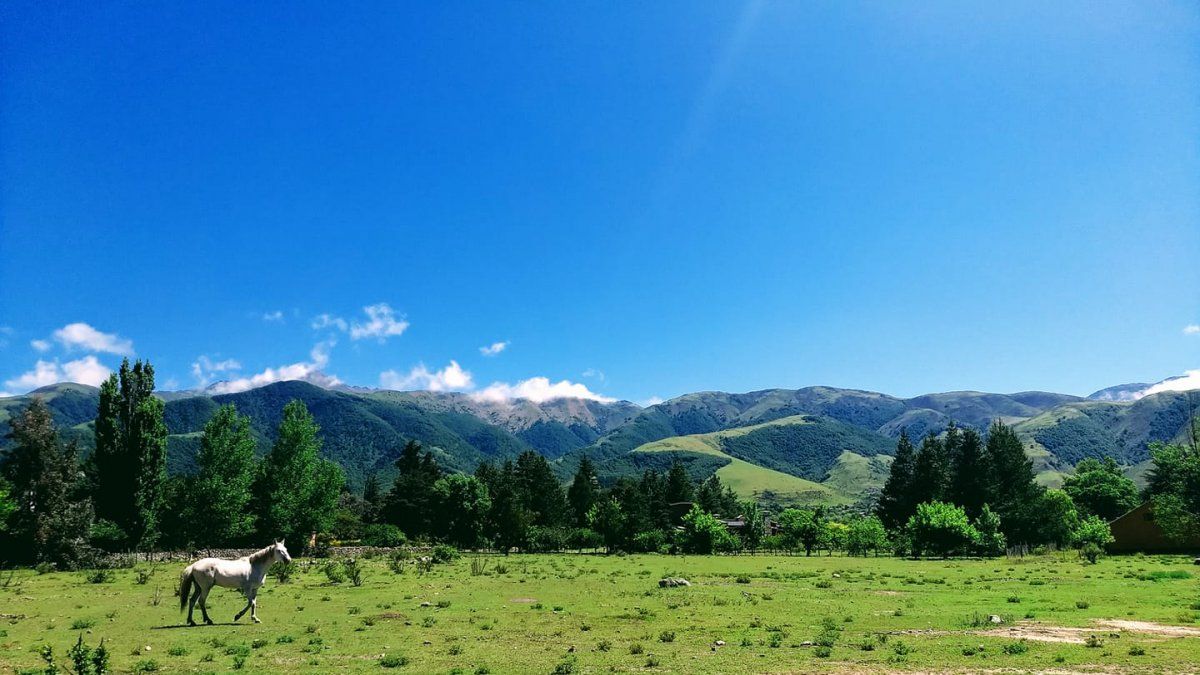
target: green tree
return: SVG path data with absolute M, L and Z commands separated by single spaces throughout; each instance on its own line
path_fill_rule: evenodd
M 665 499 L 667 504 L 692 501 L 694 493 L 693 484 L 682 463 L 676 458 L 673 462 L 667 476 L 665 490 Z
M 5 480 L 0 480 L 0 533 L 8 531 L 8 520 L 13 513 L 17 510 L 17 506 L 13 494 L 11 486 Z
M 423 451 L 419 441 L 410 440 L 404 446 L 395 464 L 398 472 L 391 489 L 385 498 L 382 510 L 384 521 L 397 526 L 409 536 L 415 538 L 433 535 L 434 512 L 437 507 L 437 499 L 433 489 L 434 484 L 441 478 L 441 472 L 431 452 Z
M 95 428 L 96 504 L 98 515 L 115 523 L 127 536 L 126 543 L 141 548 L 152 546 L 158 535 L 158 521 L 163 502 L 163 485 L 166 479 L 166 448 L 168 431 L 163 420 L 164 402 L 154 397 L 154 368 L 149 362 L 138 361 L 131 366 L 126 358 L 118 371 L 102 384 Z
M 302 401 L 293 399 L 284 407 L 276 441 L 262 462 L 257 493 L 260 497 L 260 534 L 306 541 L 310 535 L 325 532 L 333 526 L 340 492 L 345 480 L 339 466 L 320 457 L 321 441 L 317 424 Z
M 619 503 L 613 498 L 599 500 L 591 509 L 588 514 L 588 526 L 600 535 L 606 547 L 610 553 L 623 547 L 628 531 L 626 517 Z
M 524 506 L 532 515 L 532 524 L 541 527 L 557 527 L 567 524 L 568 507 L 562 487 L 545 457 L 533 451 L 526 451 L 519 455 L 515 464 L 516 474 Z
M 752 550 L 758 549 L 766 535 L 766 528 L 765 517 L 758 503 L 752 499 L 741 503 L 741 515 L 745 520 L 746 524 L 741 533 L 742 540 L 745 548 Z
M 377 522 L 382 509 L 384 497 L 380 480 L 377 473 L 372 472 L 365 480 L 362 501 L 361 521 L 368 524 Z
M 1091 515 L 1079 521 L 1072 535 L 1073 544 L 1080 549 L 1081 554 L 1094 563 L 1108 545 L 1114 541 L 1108 522 L 1096 515 Z
M 582 526 L 586 524 L 587 515 L 600 497 L 600 489 L 593 462 L 585 455 L 581 460 L 573 481 L 567 493 L 567 499 L 574 517 L 575 525 Z
M 1006 548 L 1006 540 L 1001 528 L 1001 518 L 984 503 L 974 524 L 978 534 L 976 549 L 980 555 L 991 557 L 1004 555 Z
M 79 566 L 89 554 L 88 539 L 93 515 L 91 502 L 83 492 L 76 463 L 76 450 L 75 446 L 63 447 L 49 410 L 40 397 L 35 397 L 27 407 L 9 421 L 12 446 L 2 466 L 4 476 L 11 486 L 11 501 L 15 507 L 8 521 L 16 544 L 2 555 L 54 563 L 68 567 Z
M 1032 461 L 1027 455 L 1023 444 L 1013 429 L 997 420 L 989 428 L 985 451 L 985 461 L 988 471 L 988 502 L 1001 519 L 1004 532 L 1009 543 L 1036 543 L 1043 532 L 1037 510 L 1043 488 L 1036 484 Z
M 521 487 L 514 464 L 507 460 L 499 470 L 487 463 L 481 464 L 476 473 L 476 477 L 487 487 L 492 503 L 486 526 L 486 532 L 496 545 L 507 553 L 512 548 L 523 548 L 527 545 L 529 530 L 532 524 L 532 515 L 526 507 Z
M 824 510 L 819 506 L 816 510 L 804 510 L 792 508 L 786 509 L 780 514 L 779 521 L 780 530 L 791 548 L 799 547 L 804 549 L 807 556 L 811 556 L 812 551 L 821 545 L 825 529 Z
M 460 474 L 452 474 L 441 478 L 435 483 L 433 488 L 438 506 L 436 517 L 437 532 L 450 543 L 460 548 L 476 548 L 482 544 L 485 525 L 492 505 L 487 487 L 477 478 Z
M 944 557 L 967 552 L 978 539 L 978 533 L 962 508 L 955 505 L 937 501 L 919 504 L 907 527 L 914 555 L 939 555 Z
M 977 518 L 981 513 L 988 496 L 988 473 L 985 461 L 982 439 L 977 431 L 969 428 L 956 432 L 953 450 L 950 456 L 950 480 L 948 490 L 948 497 L 950 501 L 963 507 L 969 517 Z
M 1152 501 L 1155 521 L 1173 541 L 1183 543 L 1200 534 L 1200 451 L 1194 445 L 1157 443 L 1150 446 L 1153 464 L 1148 476 L 1148 490 Z
M 880 518 L 872 515 L 855 519 L 850 524 L 846 544 L 847 551 L 852 555 L 865 556 L 871 553 L 877 555 L 880 550 L 887 548 L 888 542 L 887 533 Z
M 716 552 L 731 551 L 737 548 L 736 538 L 732 535 L 722 521 L 713 515 L 706 512 L 697 505 L 693 505 L 692 509 L 684 516 L 679 541 L 680 548 L 686 553 L 701 554 L 710 554 Z
M 949 486 L 950 470 L 949 458 L 945 444 L 931 431 L 923 440 L 920 448 L 917 452 L 914 467 L 912 484 L 910 488 L 912 492 L 912 500 L 917 503 L 944 500 L 947 496 Z M 955 426 L 949 428 L 954 431 L 954 438 L 956 442 L 958 437 Z
M 197 457 L 198 471 L 192 482 L 187 507 L 188 523 L 192 525 L 192 542 L 209 546 L 224 546 L 245 543 L 248 536 L 253 532 L 255 516 L 250 508 L 257 469 L 255 454 L 256 444 L 252 435 L 249 417 L 240 415 L 232 403 L 219 408 L 205 425 L 200 440 L 200 450 Z
M 1110 456 L 1100 460 L 1090 458 L 1082 460 L 1075 468 L 1075 473 L 1065 479 L 1062 488 L 1071 498 L 1080 511 L 1086 515 L 1097 515 L 1106 520 L 1110 521 L 1139 505 L 1140 499 L 1136 485 L 1124 475 L 1119 467 Z
M 913 499 L 913 482 L 915 466 L 916 452 L 906 431 L 902 429 L 898 441 L 894 459 L 891 465 L 889 475 L 881 491 L 876 510 L 880 520 L 888 530 L 895 530 L 904 526 L 915 511 L 916 503 Z
M 1069 496 L 1063 490 L 1046 490 L 1040 497 L 1036 509 L 1041 532 L 1040 541 L 1054 544 L 1060 547 L 1065 547 L 1071 543 L 1073 535 L 1079 524 L 1079 516 L 1074 504 Z

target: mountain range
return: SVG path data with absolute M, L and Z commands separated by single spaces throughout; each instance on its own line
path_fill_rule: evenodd
M 260 453 L 268 451 L 284 405 L 293 398 L 304 401 L 322 428 L 324 455 L 341 464 L 353 489 L 374 472 L 387 482 L 394 474 L 393 464 L 406 440 L 415 439 L 434 452 L 441 466 L 452 471 L 471 471 L 483 461 L 502 461 L 530 449 L 549 458 L 565 482 L 585 455 L 595 462 L 602 481 L 662 468 L 679 459 L 696 479 L 716 473 L 740 494 L 778 503 L 853 503 L 881 487 L 902 428 L 915 438 L 943 430 L 949 422 L 984 429 L 995 419 L 1012 425 L 1025 440 L 1041 482 L 1054 486 L 1083 457 L 1112 457 L 1138 480 L 1148 465 L 1150 443 L 1183 440 L 1196 407 L 1188 394 L 1172 391 L 1139 396 L 1150 385 L 1134 384 L 1108 388 L 1086 397 L 1035 391 L 1006 394 L 965 391 L 930 394 L 904 399 L 875 392 L 819 386 L 738 393 L 697 392 L 644 408 L 628 401 L 610 402 L 564 398 L 537 403 L 527 400 L 487 401 L 462 393 L 322 388 L 306 382 L 289 380 L 230 395 L 199 391 L 162 393 L 169 432 L 168 469 L 179 474 L 194 471 L 201 430 L 215 408 L 230 402 L 250 418 Z M 85 453 L 91 450 L 98 389 L 66 382 L 0 401 L 0 453 L 7 443 L 7 420 L 35 395 L 45 399 L 66 439 L 77 440 Z

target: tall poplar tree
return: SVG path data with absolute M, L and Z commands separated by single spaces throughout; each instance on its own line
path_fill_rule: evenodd
M 321 441 L 317 424 L 302 401 L 293 400 L 284 407 L 276 442 L 262 463 L 256 492 L 259 502 L 261 524 L 258 531 L 266 536 L 291 538 L 295 541 L 306 541 L 310 535 L 327 531 L 333 525 L 339 494 L 345 479 L 339 466 L 319 456 Z
M 240 415 L 232 403 L 218 409 L 206 424 L 202 433 L 197 461 L 199 468 L 189 491 L 187 523 L 192 527 L 192 542 L 220 546 L 243 543 L 253 531 L 255 517 L 250 508 L 253 484 L 256 477 L 255 442 L 251 432 L 249 417 Z
M 979 518 L 988 499 L 988 473 L 982 439 L 976 430 L 968 428 L 959 432 L 954 451 L 950 456 L 951 468 L 950 482 L 947 497 L 953 503 L 962 507 L 971 519 Z
M 1012 428 L 997 420 L 990 426 L 985 450 L 985 459 L 988 469 L 988 483 L 990 487 L 987 501 L 991 507 L 1001 518 L 1001 526 L 1010 544 L 1036 543 L 1039 537 L 1037 508 L 1044 488 L 1036 484 L 1032 461 L 1026 454 L 1023 443 Z
M 113 522 L 125 535 L 127 544 L 140 548 L 152 546 L 158 535 L 159 515 L 163 502 L 163 488 L 166 477 L 166 448 L 168 431 L 163 420 L 164 402 L 154 397 L 154 368 L 149 362 L 136 361 L 132 366 L 126 358 L 118 371 L 102 384 L 96 422 L 95 466 L 97 471 L 95 501 L 99 516 Z
M 912 484 L 913 498 L 916 504 L 944 500 L 948 489 L 950 474 L 949 460 L 947 455 L 945 443 L 931 432 L 924 438 L 916 456 Z M 957 430 L 952 438 L 957 442 Z

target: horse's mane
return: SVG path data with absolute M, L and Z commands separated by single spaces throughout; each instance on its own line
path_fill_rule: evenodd
M 272 555 L 274 551 L 274 544 L 266 547 L 249 555 L 248 559 L 251 564 L 255 564 Z

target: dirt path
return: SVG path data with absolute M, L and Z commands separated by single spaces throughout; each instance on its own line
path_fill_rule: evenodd
M 1042 642 L 1083 644 L 1092 634 L 1102 637 L 1105 632 L 1124 631 L 1164 638 L 1189 637 L 1200 637 L 1200 628 L 1161 624 L 1150 622 L 1106 619 L 1094 621 L 1096 627 L 1073 627 L 1055 626 L 1036 623 L 1022 623 L 973 633 L 981 636 L 1004 637 Z

